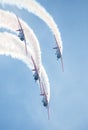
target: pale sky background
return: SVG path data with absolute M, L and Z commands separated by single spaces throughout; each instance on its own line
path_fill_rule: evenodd
M 47 111 L 42 105 L 39 89 L 37 84 L 34 82 L 31 70 L 22 62 L 15 59 L 11 59 L 10 57 L 0 56 L 0 130 L 35 130 L 33 129 L 40 130 L 88 130 L 88 35 L 88 0 L 73 0 L 75 1 L 67 0 L 37 0 L 41 5 L 45 7 L 47 11 L 51 14 L 55 21 L 61 33 L 63 44 L 63 53 L 64 69 L 64 73 L 62 72 L 61 65 L 60 61 L 56 61 L 55 50 L 52 49 L 56 44 L 52 33 L 47 25 L 35 15 L 30 13 L 24 9 L 19 10 L 19 9 L 13 6 L 7 6 L 2 7 L 0 4 L 0 8 L 6 9 L 15 13 L 20 17 L 27 22 L 34 31 L 40 43 L 42 54 L 42 60 L 48 76 L 49 77 L 51 93 L 50 104 L 50 119 L 48 122 L 47 115 Z

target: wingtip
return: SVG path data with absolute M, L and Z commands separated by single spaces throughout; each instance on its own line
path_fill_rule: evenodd
M 64 68 L 62 56 L 61 57 L 61 58 L 62 70 L 64 73 Z
M 47 109 L 48 113 L 48 120 L 50 120 L 50 110 L 48 105 Z

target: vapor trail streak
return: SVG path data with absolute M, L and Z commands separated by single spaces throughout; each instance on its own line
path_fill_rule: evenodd
M 23 43 L 19 40 L 16 36 L 6 32 L 2 33 L 0 31 L 0 55 L 12 56 L 10 57 L 18 59 L 20 60 L 27 64 L 27 65 L 31 70 L 32 66 L 33 68 L 31 60 L 29 57 L 32 55 L 32 51 L 28 46 L 28 57 L 26 56 Z
M 26 48 L 31 47 L 34 59 L 35 59 L 36 63 L 36 64 L 40 69 L 42 68 L 44 69 L 40 70 L 40 74 L 43 80 L 42 81 L 44 85 L 46 92 L 49 93 L 48 97 L 49 95 L 48 101 L 50 97 L 50 86 L 47 74 L 46 73 L 43 66 L 42 67 L 41 58 L 41 53 L 38 40 L 37 39 L 32 30 L 33 29 L 30 29 L 26 23 L 20 19 L 22 26 L 24 30 L 25 35 L 27 40 L 30 41 L 30 45 L 29 47 L 29 43 L 27 46 L 28 47 Z M 0 10 L 0 27 L 3 27 L 8 29 L 14 32 L 18 29 L 18 23 L 16 17 L 13 13 L 7 12 L 3 10 Z M 19 41 L 21 42 L 20 39 Z
M 24 62 L 28 67 L 28 68 L 32 70 L 33 66 L 31 59 L 31 55 L 34 56 L 33 53 L 33 51 L 28 47 L 30 46 L 27 46 L 28 52 L 28 56 L 26 56 L 24 48 L 24 44 L 20 41 L 20 39 L 14 35 L 10 33 L 5 32 L 3 33 L 0 32 L 0 55 L 12 56 L 10 57 L 18 59 Z M 50 87 L 48 77 L 45 70 L 44 69 L 44 68 L 41 64 L 41 80 L 44 86 L 45 90 L 48 95 L 47 98 L 48 96 L 48 102 L 50 99 Z
M 5 3 L 18 6 L 19 8 L 23 8 L 22 7 L 26 9 L 30 12 L 38 16 L 39 17 L 49 26 L 53 33 L 56 39 L 62 55 L 62 49 L 63 51 L 61 36 L 58 28 L 54 20 L 50 14 L 43 8 L 45 7 L 42 7 L 39 3 L 34 0 L 1 0 L 2 4 L 4 2 Z
M 40 49 L 39 42 L 33 31 L 24 21 L 19 18 L 21 23 L 24 30 L 24 32 L 27 42 L 31 42 L 29 43 L 31 44 L 28 43 L 29 47 L 33 50 L 34 56 L 34 60 L 35 58 L 36 63 L 38 66 L 39 69 L 41 65 L 40 66 L 41 62 L 41 53 Z M 7 11 L 1 10 L 0 11 L 0 27 L 3 27 L 8 29 L 16 33 L 16 31 L 19 27 L 19 26 L 16 15 Z

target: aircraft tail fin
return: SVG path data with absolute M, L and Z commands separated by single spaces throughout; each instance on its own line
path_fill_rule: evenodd
M 24 37 L 25 47 L 26 55 L 26 57 L 28 53 L 27 48 L 26 41 Z

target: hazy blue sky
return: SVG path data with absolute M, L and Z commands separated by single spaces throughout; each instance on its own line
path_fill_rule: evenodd
M 88 35 L 88 0 L 73 0 L 75 1 L 67 0 L 38 0 L 46 9 L 53 17 L 55 21 L 58 26 L 61 33 L 63 44 L 63 52 L 64 70 L 64 74 L 62 71 L 60 61 L 56 61 L 55 50 L 51 49 L 55 46 L 55 41 L 52 33 L 49 28 L 44 22 L 34 15 L 28 12 L 24 9 L 19 10 L 17 7 L 6 6 L 3 8 L 14 12 L 29 24 L 33 29 L 37 36 L 40 43 L 42 54 L 42 58 L 43 64 L 45 68 L 49 78 L 51 91 L 50 108 L 50 122 L 47 118 L 47 113 L 46 109 L 42 106 L 40 94 L 39 90 L 38 85 L 34 82 L 31 70 L 28 69 L 26 65 L 22 62 L 15 59 L 11 59 L 10 57 L 0 56 L 0 130 L 35 130 L 33 129 L 40 130 L 88 130 Z

